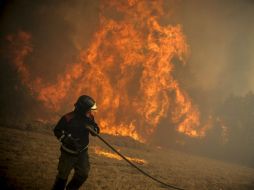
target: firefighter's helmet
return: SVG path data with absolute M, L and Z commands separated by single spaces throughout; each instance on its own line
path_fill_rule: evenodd
M 74 103 L 75 108 L 81 112 L 86 112 L 90 110 L 96 110 L 97 108 L 97 106 L 95 100 L 89 96 L 85 95 L 81 95 L 83 96 L 80 96 L 75 104 Z

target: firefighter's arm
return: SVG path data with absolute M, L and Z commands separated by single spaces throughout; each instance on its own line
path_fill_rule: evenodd
M 78 143 L 79 139 L 77 139 L 73 138 L 71 134 L 68 132 L 67 127 L 67 122 L 65 117 L 62 117 L 59 121 L 54 129 L 54 133 L 57 138 L 62 144 L 68 148 L 73 149 L 71 150 L 75 150 L 79 148 L 80 148 Z
M 59 141 L 63 141 L 62 140 L 66 135 L 66 131 L 65 133 L 67 125 L 67 121 L 66 121 L 65 117 L 62 117 L 58 122 L 54 129 L 54 134 Z
M 98 125 L 96 124 L 98 123 L 92 122 L 94 123 L 90 123 L 88 126 L 88 130 L 89 130 L 91 135 L 93 136 L 97 136 L 95 135 L 100 133 L 100 129 Z

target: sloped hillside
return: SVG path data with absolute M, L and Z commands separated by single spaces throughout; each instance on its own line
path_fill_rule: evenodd
M 190 190 L 248 190 L 254 189 L 254 169 L 201 157 L 199 157 L 172 150 L 153 147 L 141 144 L 128 138 L 114 137 L 107 135 L 101 135 L 114 145 L 119 150 L 130 158 L 139 166 L 154 176 L 168 183 Z M 1 189 L 50 189 L 55 178 L 58 158 L 59 154 L 59 144 L 49 130 L 32 130 L 13 128 L 0 126 L 0 146 L 1 154 L 0 159 Z M 118 159 L 99 139 L 91 137 L 90 155 L 91 169 L 90 175 L 88 180 L 82 189 L 97 190 L 156 190 L 165 189 L 160 185 L 152 181 L 138 172 L 123 161 Z

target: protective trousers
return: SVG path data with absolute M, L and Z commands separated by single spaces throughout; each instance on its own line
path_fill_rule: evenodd
M 72 169 L 74 169 L 74 174 L 71 180 L 66 187 L 67 190 L 78 190 L 88 177 L 88 175 L 90 168 L 89 158 L 88 154 L 88 150 L 87 149 L 83 151 L 80 154 L 76 155 L 68 153 L 63 150 L 61 150 L 61 154 L 59 160 L 58 169 L 58 173 L 56 178 L 55 183 L 52 189 L 55 190 L 64 190 L 69 175 Z

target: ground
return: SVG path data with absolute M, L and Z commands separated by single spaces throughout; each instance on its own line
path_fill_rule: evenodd
M 254 190 L 254 169 L 239 165 L 191 155 L 173 150 L 144 145 L 127 138 L 117 138 L 107 135 L 101 135 L 106 139 L 124 154 L 132 158 L 144 159 L 145 163 L 141 161 L 136 162 L 137 165 L 152 175 L 166 182 L 183 188 L 187 190 Z M 43 189 L 47 190 L 51 189 L 57 170 L 56 170 L 59 154 L 59 144 L 49 129 L 41 130 L 35 130 L 30 126 L 18 128 L 20 126 L 12 127 L 0 126 L 0 148 L 1 152 L 0 161 L 1 189 Z M 131 167 L 124 161 L 106 157 L 98 154 L 98 151 L 111 152 L 98 138 L 91 137 L 91 144 L 89 150 L 91 166 L 91 171 L 88 179 L 81 189 L 85 190 L 164 190 L 162 186 L 139 173 L 138 171 Z

